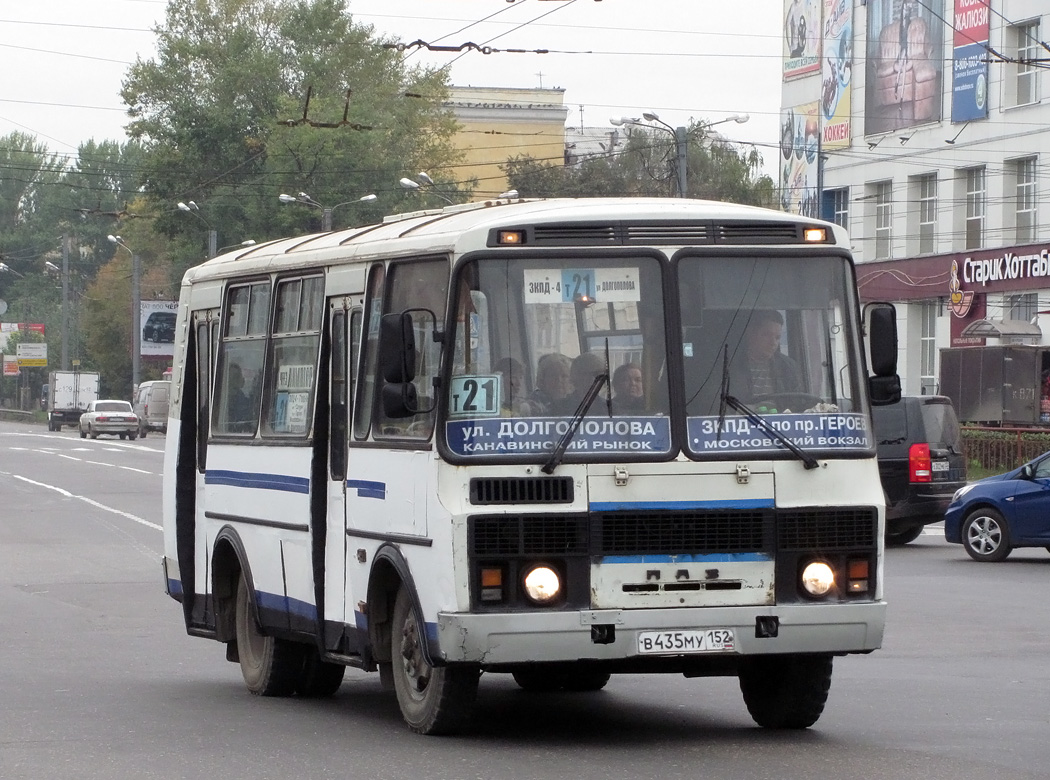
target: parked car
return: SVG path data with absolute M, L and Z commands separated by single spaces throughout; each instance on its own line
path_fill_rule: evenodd
M 79 421 L 80 438 L 85 438 L 89 436 L 94 439 L 103 434 L 117 435 L 122 439 L 136 440 L 138 434 L 139 422 L 130 402 L 121 400 L 96 400 L 89 403 L 87 411 L 82 414 Z
M 988 477 L 963 486 L 956 493 L 945 515 L 944 534 L 948 542 L 961 544 L 972 559 L 979 561 L 1002 561 L 1017 547 L 1044 547 L 1050 552 L 1050 451 L 1005 474 Z
M 921 534 L 924 526 L 941 520 L 956 491 L 964 485 L 966 464 L 962 449 L 960 426 L 950 399 L 944 396 L 905 396 L 896 404 L 873 407 L 873 424 L 877 445 L 878 465 L 887 503 L 886 544 L 899 545 L 910 543 Z
M 142 330 L 142 337 L 144 341 L 173 343 L 175 338 L 176 313 L 168 311 L 154 311 L 149 314 Z
M 149 430 L 166 432 L 169 404 L 170 381 L 154 380 L 141 383 L 136 394 L 134 409 L 139 421 L 138 435 L 145 438 Z

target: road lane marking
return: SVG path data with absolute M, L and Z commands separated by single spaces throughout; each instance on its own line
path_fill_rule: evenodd
M 0 472 L 3 474 L 33 485 L 54 491 L 66 497 L 77 499 L 97 508 L 128 519 L 159 531 L 163 530 L 162 526 L 132 514 L 103 504 L 87 497 L 74 494 L 62 488 L 27 478 L 23 476 L 6 472 Z
M 87 460 L 83 458 L 81 458 L 43 449 L 19 448 L 9 448 L 13 450 L 37 452 L 71 460 L 77 462 L 110 467 L 131 471 L 137 473 L 149 475 L 157 475 L 154 472 L 133 467 L 110 463 Z

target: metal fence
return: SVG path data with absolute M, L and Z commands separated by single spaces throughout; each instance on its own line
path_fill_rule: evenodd
M 996 428 L 969 426 L 964 426 L 962 430 L 963 449 L 965 454 L 969 471 L 979 469 L 987 473 L 1002 473 L 1016 468 L 1035 457 L 1050 450 L 1050 433 L 1030 428 Z

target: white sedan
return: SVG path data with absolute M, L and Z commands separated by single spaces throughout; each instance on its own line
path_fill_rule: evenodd
M 128 439 L 135 440 L 138 435 L 138 418 L 129 402 L 121 400 L 97 400 L 90 403 L 88 409 L 82 415 L 79 422 L 80 437 L 85 438 L 90 435 L 91 439 L 97 439 L 100 434 L 119 435 L 120 439 Z

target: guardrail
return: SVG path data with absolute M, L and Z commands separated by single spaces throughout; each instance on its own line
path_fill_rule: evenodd
M 1050 433 L 1043 429 L 1025 428 L 1007 428 L 968 426 L 962 426 L 963 449 L 967 461 L 968 471 L 979 471 L 989 474 L 1004 473 L 1020 466 L 1035 457 L 1050 450 Z

